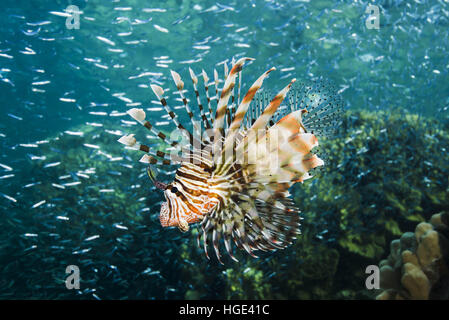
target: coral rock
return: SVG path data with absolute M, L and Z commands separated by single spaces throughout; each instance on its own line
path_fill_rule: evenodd
M 422 270 L 417 266 L 411 263 L 406 263 L 403 267 L 403 274 L 401 282 L 404 287 L 409 293 L 411 298 L 415 299 L 424 300 L 428 300 L 431 285 L 428 279 Z
M 415 300 L 434 299 L 448 299 L 449 295 L 449 272 L 448 263 L 449 259 L 448 254 L 449 242 L 446 237 L 449 232 L 448 217 L 449 213 L 442 213 L 431 216 L 431 223 L 423 222 L 418 224 L 414 233 L 404 233 L 400 240 L 395 240 L 391 242 L 390 248 L 391 252 L 387 259 L 383 260 L 378 264 L 381 266 L 380 273 L 380 280 L 382 292 L 375 298 L 379 300 L 396 299 L 411 299 Z

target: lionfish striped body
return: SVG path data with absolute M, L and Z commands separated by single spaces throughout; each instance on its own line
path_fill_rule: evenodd
M 164 190 L 165 199 L 160 212 L 160 221 L 163 227 L 176 227 L 185 232 L 191 224 L 197 223 L 201 229 L 198 236 L 198 245 L 202 237 L 204 250 L 208 257 L 208 244 L 211 240 L 216 255 L 221 263 L 220 242 L 224 243 L 225 249 L 232 259 L 237 260 L 233 254 L 232 241 L 239 248 L 254 256 L 255 250 L 270 251 L 286 248 L 300 232 L 300 211 L 295 207 L 288 190 L 295 182 L 302 182 L 311 177 L 309 171 L 325 163 L 311 150 L 319 144 L 315 133 L 324 135 L 333 131 L 339 124 L 339 115 L 342 109 L 341 98 L 326 85 L 304 86 L 291 90 L 295 78 L 270 101 L 268 93 L 259 91 L 264 80 L 274 68 L 269 69 L 257 79 L 240 102 L 241 71 L 245 62 L 253 59 L 241 57 L 233 66 L 229 73 L 225 62 L 225 82 L 220 94 L 218 74 L 214 69 L 214 79 L 217 104 L 214 117 L 212 113 L 213 100 L 209 94 L 209 79 L 204 69 L 202 73 L 207 101 L 207 108 L 201 104 L 201 98 L 197 88 L 198 78 L 190 68 L 190 73 L 200 113 L 201 122 L 194 121 L 194 115 L 183 92 L 184 83 L 176 72 L 171 72 L 180 97 L 192 123 L 193 133 L 183 126 L 164 98 L 164 89 L 152 84 L 152 89 L 183 138 L 184 142 L 169 139 L 148 121 L 144 110 L 133 108 L 127 112 L 171 148 L 172 152 L 152 151 L 150 147 L 138 143 L 133 134 L 122 137 L 119 141 L 131 148 L 147 152 L 140 161 L 152 165 L 179 165 L 173 181 L 167 184 L 156 180 L 151 169 L 147 171 L 157 188 Z M 291 89 L 288 105 L 280 106 Z M 239 77 L 238 98 L 235 102 L 235 86 Z

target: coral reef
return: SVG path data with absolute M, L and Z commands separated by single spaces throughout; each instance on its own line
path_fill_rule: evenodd
M 20 183 L 10 184 L 8 193 L 17 199 L 17 203 L 3 202 L 0 228 L 4 231 L 0 234 L 1 298 L 92 299 L 224 299 L 372 299 L 377 293 L 364 288 L 366 266 L 376 264 L 386 253 L 388 244 L 406 230 L 413 230 L 417 223 L 430 219 L 430 213 L 449 210 L 449 165 L 441 153 L 449 149 L 449 137 L 446 124 L 409 115 L 351 111 L 347 114 L 339 135 L 322 141 L 321 145 L 327 166 L 314 174 L 315 178 L 291 189 L 304 218 L 301 234 L 290 248 L 270 254 L 260 253 L 259 260 L 236 253 L 239 264 L 226 259 L 224 267 L 213 259 L 208 261 L 196 243 L 195 232 L 182 234 L 175 230 L 161 228 L 158 220 L 159 206 L 162 195 L 152 190 L 143 166 L 137 162 L 140 156 L 122 148 L 116 141 L 122 134 L 115 131 L 116 123 L 105 122 L 102 131 L 89 126 L 76 127 L 65 133 L 48 139 L 26 161 L 31 162 L 16 177 Z M 408 275 L 405 279 L 409 290 L 423 294 L 428 291 L 428 298 L 444 297 L 439 290 L 444 287 L 444 281 L 436 281 L 428 270 L 417 269 L 413 254 L 431 266 L 436 254 L 434 231 L 448 238 L 438 227 L 435 218 L 431 221 L 432 230 L 427 223 L 417 228 L 423 237 L 412 253 L 401 253 L 409 263 L 404 269 Z M 64 288 L 65 268 L 70 264 L 79 265 L 82 275 L 81 289 L 73 291 Z M 169 180 L 172 172 L 167 171 L 159 178 Z M 139 136 L 154 147 L 152 138 Z
M 432 216 L 430 223 L 422 222 L 417 226 L 415 232 L 407 232 L 403 234 L 399 240 L 395 240 L 391 242 L 390 254 L 387 259 L 381 261 L 380 264 L 381 269 L 380 276 L 382 292 L 376 298 L 380 300 L 397 299 L 449 299 L 449 213 L 440 213 Z

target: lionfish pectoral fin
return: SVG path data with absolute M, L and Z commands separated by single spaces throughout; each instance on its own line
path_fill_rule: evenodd
M 156 181 L 156 176 L 154 172 L 151 167 L 151 165 L 150 164 L 147 168 L 147 174 L 149 178 L 157 189 L 162 190 L 166 190 L 167 188 L 167 184 L 164 183 L 157 180 Z

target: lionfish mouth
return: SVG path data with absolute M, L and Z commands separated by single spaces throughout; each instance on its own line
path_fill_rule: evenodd
M 161 206 L 160 212 L 160 216 L 159 217 L 161 225 L 165 227 L 168 226 L 169 214 L 168 206 L 167 202 L 163 202 Z
M 234 260 L 232 243 L 252 256 L 256 250 L 273 251 L 288 247 L 300 232 L 300 212 L 290 197 L 288 190 L 294 183 L 311 178 L 309 171 L 325 163 L 311 150 L 318 145 L 318 137 L 331 135 L 340 126 L 343 104 L 337 88 L 322 80 L 307 85 L 295 83 L 296 78 L 273 97 L 265 90 L 257 92 L 262 86 L 264 79 L 276 68 L 270 68 L 253 83 L 246 94 L 240 99 L 242 69 L 245 62 L 253 59 L 243 58 L 233 61 L 231 71 L 224 62 L 225 74 L 224 83 L 221 89 L 218 72 L 214 69 L 214 81 L 210 83 L 207 73 L 203 70 L 202 75 L 208 108 L 203 106 L 197 86 L 199 81 L 194 71 L 189 68 L 199 112 L 193 112 L 184 93 L 184 83 L 178 73 L 170 71 L 179 96 L 190 119 L 192 129 L 205 135 L 200 140 L 179 122 L 179 116 L 169 107 L 163 87 L 152 84 L 151 88 L 165 110 L 169 119 L 188 142 L 182 144 L 176 139 L 171 139 L 148 121 L 144 109 L 129 109 L 128 114 L 162 141 L 167 150 L 181 148 L 183 157 L 159 150 L 154 152 L 149 146 L 138 143 L 132 134 L 123 137 L 118 140 L 128 147 L 145 152 L 140 161 L 149 165 L 178 165 L 175 177 L 177 187 L 157 181 L 149 166 L 147 172 L 156 189 L 163 190 L 167 201 L 162 204 L 160 212 L 160 222 L 163 227 L 176 226 L 183 232 L 189 230 L 189 224 L 199 222 L 198 243 L 203 239 L 203 247 L 207 257 L 208 242 L 211 238 L 217 259 L 221 262 L 220 244 L 224 244 L 228 254 Z M 279 138 L 277 146 L 262 146 L 258 144 L 258 138 L 251 134 L 260 130 L 264 131 L 265 140 Z M 257 162 L 236 162 L 235 153 L 242 154 L 244 159 L 254 155 Z M 211 98 L 209 86 L 215 83 L 215 95 Z M 214 150 L 212 156 L 203 156 L 204 150 Z M 194 120 L 194 114 L 200 115 L 200 122 Z M 273 161 L 275 155 L 283 161 Z M 282 104 L 288 94 L 287 103 Z M 215 148 L 222 143 L 222 148 Z

